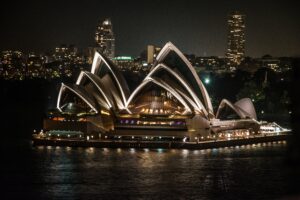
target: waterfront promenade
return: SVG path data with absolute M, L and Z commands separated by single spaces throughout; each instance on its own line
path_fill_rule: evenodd
M 91 140 L 63 139 L 54 139 L 40 138 L 34 135 L 32 140 L 34 146 L 41 146 L 39 145 L 48 146 L 58 146 L 81 147 L 87 147 L 110 148 L 157 148 L 172 149 L 170 148 L 177 149 L 205 149 L 226 147 L 247 145 L 261 143 L 285 141 L 289 140 L 291 138 L 291 134 L 279 134 L 281 135 L 262 136 L 258 136 L 240 139 L 220 140 L 211 140 L 199 142 L 189 142 L 167 141 L 144 141 L 112 140 Z

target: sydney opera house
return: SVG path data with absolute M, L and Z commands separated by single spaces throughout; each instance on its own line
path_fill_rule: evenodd
M 44 129 L 53 136 L 66 133 L 68 137 L 117 138 L 146 139 L 186 139 L 193 141 L 218 135 L 231 130 L 246 130 L 247 134 L 254 134 L 258 132 L 260 127 L 253 104 L 250 99 L 246 98 L 233 103 L 225 99 L 221 101 L 218 111 L 214 112 L 210 97 L 204 85 L 188 59 L 169 41 L 160 51 L 150 71 L 135 89 L 130 90 L 125 78 L 113 62 L 104 56 L 96 52 L 92 64 L 91 71 L 82 71 L 74 85 L 62 84 L 57 99 L 57 111 L 44 120 Z

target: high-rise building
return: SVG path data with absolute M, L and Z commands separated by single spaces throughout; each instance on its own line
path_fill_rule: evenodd
M 244 58 L 245 52 L 245 15 L 244 15 L 239 12 L 236 11 L 229 14 L 228 17 L 227 24 L 228 22 L 228 42 L 227 40 L 228 45 L 226 54 L 227 62 L 228 65 L 234 68 L 241 63 L 241 62 Z
M 106 56 L 111 59 L 115 57 L 115 37 L 114 37 L 112 24 L 110 19 L 106 19 L 98 25 L 96 31 L 95 36 L 95 40 L 98 46 L 97 49 L 100 53 Z
M 149 64 L 153 64 L 156 57 L 161 49 L 162 48 L 156 47 L 153 45 L 148 45 L 147 48 L 147 63 Z

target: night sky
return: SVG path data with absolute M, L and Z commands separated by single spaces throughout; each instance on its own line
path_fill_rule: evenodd
M 300 56 L 300 22 L 299 1 L 276 0 L 244 0 L 236 1 L 224 0 L 220 1 L 212 0 L 208 1 L 185 0 L 161 1 L 157 0 L 123 1 L 96 1 L 90 0 L 78 2 L 68 0 L 34 1 L 1 1 L 1 9 L 0 50 L 12 49 L 27 52 L 32 51 L 39 52 L 53 50 L 55 46 L 62 44 L 74 44 L 79 47 L 83 48 L 94 45 L 94 34 L 97 23 L 107 17 L 111 18 L 116 39 L 116 54 L 138 56 L 148 43 L 161 46 L 169 40 L 186 53 L 193 53 L 200 56 L 208 56 L 213 55 L 224 56 L 226 47 L 227 28 L 226 23 L 227 16 L 231 11 L 238 10 L 246 14 L 246 56 L 259 57 L 266 54 L 270 54 L 274 56 Z

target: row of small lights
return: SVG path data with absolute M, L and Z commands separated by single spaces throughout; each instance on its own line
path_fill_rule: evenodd
M 38 133 L 40 134 L 44 134 L 43 130 L 42 130 Z M 50 133 L 48 133 L 48 136 L 52 136 L 52 134 Z M 56 136 L 60 137 L 60 134 L 56 134 Z M 67 135 L 70 139 L 71 135 L 70 134 Z M 81 138 L 82 136 L 80 133 L 79 137 Z M 34 133 L 36 133 L 36 130 L 33 130 Z M 92 137 L 93 139 L 93 136 Z
M 212 136 L 206 136 L 207 139 L 216 138 L 216 136 L 214 135 Z M 87 136 L 87 140 L 89 140 L 91 136 L 91 139 L 92 139 L 95 137 L 92 135 L 90 136 Z M 145 139 L 153 139 L 153 137 L 151 137 L 145 136 Z M 202 136 L 200 137 L 199 138 L 199 139 L 203 139 L 202 140 L 206 137 Z M 231 134 L 227 134 L 227 137 L 230 138 L 231 136 Z M 183 141 L 185 142 L 187 138 L 186 136 L 184 139 L 183 137 Z M 51 136 L 53 135 L 50 133 L 48 133 L 49 138 Z M 72 136 L 69 134 L 66 136 L 69 138 Z M 123 136 L 118 136 L 118 139 L 121 139 L 122 137 Z M 43 134 L 43 130 L 41 130 L 40 134 Z M 60 134 L 58 134 L 55 136 L 60 137 Z M 162 136 L 160 136 L 157 138 L 162 139 Z M 82 138 L 82 136 L 80 133 L 79 137 Z M 196 140 L 198 139 L 198 137 L 193 138 Z M 109 138 L 107 137 L 109 136 L 105 136 L 105 139 Z M 133 136 L 130 138 L 134 139 L 135 137 Z M 172 138 L 173 139 L 175 139 L 174 135 Z M 36 132 L 36 130 L 33 131 Z M 249 135 L 249 133 L 246 134 Z
M 140 121 L 130 120 L 126 119 L 128 120 L 120 120 L 120 123 L 123 124 L 136 124 L 143 123 L 147 123 L 151 124 L 153 122 L 146 122 Z M 170 125 L 175 125 L 173 124 L 178 125 L 185 125 L 185 122 L 181 121 L 178 121 L 174 122 L 167 123 Z M 157 123 L 159 122 L 155 122 L 153 123 Z
M 261 114 L 264 114 L 264 110 L 261 110 Z M 292 114 L 292 111 L 287 112 L 290 114 Z M 253 99 L 252 101 L 254 101 Z
M 278 144 L 285 145 L 286 143 L 286 141 L 274 141 L 272 142 L 266 142 L 253 144 L 241 145 L 226 147 L 222 147 L 210 149 L 203 149 L 199 151 L 204 152 L 204 151 L 209 152 L 217 150 L 230 149 L 236 148 L 235 149 L 243 148 L 260 147 L 265 147 L 274 144 Z M 86 149 L 92 153 L 93 153 L 95 148 L 94 147 L 90 147 Z M 130 152 L 134 153 L 136 149 L 134 148 L 130 148 Z M 70 150 L 73 148 L 68 146 L 64 148 L 69 151 Z M 156 150 L 160 153 L 164 150 L 160 148 Z M 191 150 L 183 149 L 184 153 L 187 153 Z M 150 152 L 148 148 L 144 148 L 145 153 L 146 152 Z M 119 148 L 116 150 L 120 153 L 122 150 L 123 149 Z M 38 148 L 40 149 L 44 149 L 44 146 L 39 146 Z M 52 149 L 52 146 L 47 146 L 46 148 L 48 149 Z M 108 148 L 103 148 L 104 151 L 109 151 Z M 54 148 L 56 149 L 60 149 L 59 145 Z M 194 150 L 195 154 L 196 153 L 200 150 Z M 171 150 L 173 152 L 174 150 L 175 149 Z
M 70 134 L 67 135 L 70 139 L 71 135 Z M 55 135 L 59 137 L 60 137 L 60 134 Z M 52 136 L 49 132 L 48 136 Z M 80 139 L 82 136 L 83 135 L 79 135 Z
M 146 136 L 145 139 L 149 139 L 147 138 L 152 139 L 154 138 L 152 137 L 150 137 Z M 123 136 L 118 136 L 118 139 L 121 139 L 122 137 Z M 130 138 L 134 139 L 136 137 L 133 136 Z M 162 139 L 162 136 L 159 136 L 159 139 Z M 105 139 L 109 138 L 107 137 L 109 136 L 105 136 Z M 173 139 L 175 139 L 174 135 L 172 138 Z
M 229 149 L 240 149 L 248 148 L 264 147 L 275 144 L 285 145 L 286 143 L 286 141 L 273 141 L 273 142 L 250 144 L 245 145 L 241 145 L 226 147 L 222 147 L 210 149 L 204 149 L 200 150 L 202 152 L 209 152 L 218 150 Z M 94 147 L 90 147 L 86 149 L 86 150 L 92 153 L 93 153 L 95 149 Z M 185 153 L 189 153 L 191 151 L 186 149 L 185 149 L 181 150 Z M 130 148 L 130 152 L 133 153 L 134 153 L 136 149 L 134 148 Z M 157 152 L 162 153 L 163 151 L 163 149 L 160 148 L 156 150 L 159 151 Z M 73 148 L 68 146 L 69 147 L 65 147 L 66 150 L 70 150 Z M 144 148 L 145 153 L 146 152 L 150 152 L 148 148 Z M 104 151 L 107 152 L 110 150 L 107 148 L 103 148 Z M 117 150 L 119 154 L 122 150 L 123 149 L 119 148 Z M 40 146 L 37 148 L 41 149 L 44 149 L 44 146 Z M 48 146 L 45 148 L 49 149 L 52 149 L 52 146 Z M 60 147 L 56 145 L 55 149 L 60 149 Z M 195 154 L 196 153 L 200 151 L 198 150 L 194 150 Z M 173 152 L 174 150 L 175 149 L 171 150 Z
M 204 136 L 199 137 L 200 140 L 201 139 L 205 139 L 205 138 L 209 139 L 212 138 L 216 138 L 215 134 L 214 136 L 208 136 L 204 137 Z M 153 137 L 151 137 L 145 136 L 145 139 L 153 139 Z M 184 137 L 183 140 L 185 142 L 187 138 L 188 137 Z M 121 139 L 122 137 L 123 136 L 118 136 L 118 139 Z M 194 137 L 195 141 L 196 139 L 197 141 L 198 137 Z M 130 138 L 134 139 L 136 137 L 133 136 Z M 162 139 L 162 136 L 157 137 L 160 139 Z M 105 139 L 109 138 L 107 137 L 109 136 L 105 136 Z M 173 139 L 175 139 L 174 135 L 172 138 Z
M 109 138 L 106 136 L 108 135 L 104 136 L 105 139 Z M 160 136 L 157 138 L 161 139 L 163 137 Z M 123 137 L 121 136 L 117 137 L 120 139 Z M 131 139 L 134 139 L 134 136 L 131 136 Z M 147 139 L 148 139 L 148 136 L 144 137 Z M 175 137 L 171 137 L 174 139 L 175 139 Z M 152 136 L 152 138 L 153 138 L 153 137 Z
M 214 136 L 208 136 L 204 137 L 204 136 L 199 137 L 199 139 L 203 140 L 203 139 L 207 138 L 205 139 L 215 139 L 216 137 L 216 135 L 212 135 Z M 226 135 L 227 138 L 231 138 L 232 134 L 228 133 Z M 87 136 L 87 140 L 89 140 L 91 136 L 91 139 L 92 139 L 95 137 L 92 135 L 90 136 Z M 145 136 L 145 139 L 153 139 L 153 137 L 151 137 Z M 187 137 L 184 137 L 183 140 L 183 142 L 186 142 Z M 43 129 L 42 131 L 41 129 L 40 134 L 44 134 Z M 48 133 L 49 138 L 51 136 L 53 135 L 50 133 Z M 72 136 L 69 134 L 66 136 L 69 138 Z M 123 136 L 118 136 L 118 139 L 121 139 L 122 137 Z M 194 137 L 195 140 L 198 140 L 198 137 Z M 249 136 L 249 134 L 247 131 L 246 136 Z M 60 134 L 55 135 L 58 137 L 60 137 Z M 157 137 L 160 139 L 162 139 L 162 136 Z M 82 138 L 82 136 L 80 133 L 79 137 Z M 105 136 L 105 139 L 109 138 L 107 137 L 109 136 Z M 135 137 L 133 136 L 130 138 L 134 139 Z M 174 135 L 172 138 L 173 139 L 175 139 Z M 36 130 L 33 131 L 36 132 Z

